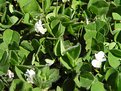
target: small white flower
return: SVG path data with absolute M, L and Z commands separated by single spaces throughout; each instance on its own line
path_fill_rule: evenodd
M 101 62 L 106 61 L 105 54 L 103 51 L 101 51 L 96 54 L 95 55 L 96 60 L 101 61 Z
M 41 20 L 39 20 L 39 21 L 35 23 L 35 30 L 36 32 L 40 32 L 42 34 L 46 34 L 44 33 L 48 30 L 45 28 L 44 28 Z
M 99 52 L 95 54 L 95 59 L 93 59 L 91 63 L 93 66 L 93 67 L 98 68 L 100 68 L 102 63 L 102 62 L 106 61 L 105 55 L 106 54 L 102 51 Z
M 9 71 L 8 69 L 7 74 L 9 78 L 13 78 L 14 77 L 14 73 L 10 70 Z
M 54 62 L 56 60 L 46 59 L 45 58 L 45 62 L 48 64 L 45 64 L 51 66 Z
M 94 66 L 92 67 L 99 68 L 101 67 L 101 61 L 97 61 L 95 58 L 94 60 L 92 60 L 91 64 Z
M 27 76 L 27 81 L 28 83 L 32 83 L 33 84 L 34 83 L 35 71 L 31 69 L 29 70 L 28 68 L 25 74 L 26 78 Z

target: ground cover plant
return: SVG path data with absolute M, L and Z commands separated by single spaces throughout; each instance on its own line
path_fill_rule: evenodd
M 3 91 L 121 91 L 121 0 L 0 0 L 0 90 Z

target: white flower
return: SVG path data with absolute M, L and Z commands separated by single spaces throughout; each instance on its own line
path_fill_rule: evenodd
M 10 70 L 9 71 L 8 69 L 7 74 L 9 78 L 13 78 L 14 77 L 14 73 Z
M 39 21 L 35 23 L 35 30 L 36 32 L 40 32 L 42 34 L 46 34 L 44 33 L 48 30 L 45 28 L 44 28 L 41 20 L 39 20 Z
M 106 54 L 102 51 L 99 52 L 95 54 L 95 59 L 93 59 L 91 63 L 93 66 L 93 67 L 98 68 L 100 68 L 102 63 L 102 62 L 106 61 L 105 55 Z
M 96 60 L 101 61 L 101 62 L 106 61 L 105 54 L 103 51 L 101 51 L 96 54 L 95 55 Z
M 94 60 L 92 60 L 91 64 L 94 66 L 92 67 L 99 68 L 101 67 L 101 61 L 97 61 L 95 58 Z
M 34 83 L 35 71 L 31 69 L 29 70 L 28 68 L 25 74 L 26 78 L 27 76 L 27 81 L 28 83 L 32 83 L 33 84 Z
M 51 66 L 54 62 L 56 60 L 46 59 L 45 58 L 45 62 L 48 64 L 45 64 Z

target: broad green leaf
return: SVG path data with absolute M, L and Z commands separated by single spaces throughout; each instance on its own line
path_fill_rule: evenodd
M 19 64 L 19 61 L 17 53 L 15 51 L 11 51 L 11 57 L 10 61 L 12 65 L 15 65 Z
M 14 16 L 12 16 L 11 15 L 10 20 L 13 26 L 18 20 L 18 17 Z
M 103 43 L 105 38 L 103 34 L 99 32 L 97 32 L 96 37 L 96 41 L 97 39 L 98 43 L 102 42 Z
M 24 21 L 22 22 L 26 23 L 29 23 L 30 16 L 29 13 L 26 13 L 24 17 Z
M 60 61 L 67 69 L 71 69 L 70 63 L 68 59 L 65 57 L 60 57 Z
M 98 91 L 96 90 L 101 91 L 106 91 L 104 87 L 104 84 L 98 81 L 96 82 L 94 82 L 91 87 L 91 91 Z
M 56 38 L 63 36 L 63 35 L 65 31 L 65 27 L 60 23 L 56 26 L 58 27 L 56 27 L 52 30 L 54 35 L 55 35 Z
M 33 88 L 32 91 L 41 91 L 43 90 L 38 87 L 35 88 Z
M 54 52 L 56 56 L 64 55 L 65 49 L 64 45 L 64 41 L 61 39 L 57 41 L 55 47 L 54 48 Z
M 117 85 L 117 91 L 120 91 L 121 89 L 121 73 L 118 74 Z
M 15 91 L 19 89 L 19 91 L 32 91 L 32 85 L 28 83 L 24 82 L 19 79 L 14 79 L 11 84 L 10 89 L 9 87 L 9 91 Z
M 114 37 L 115 42 L 117 42 L 121 43 L 121 39 L 120 41 L 121 37 L 121 31 L 120 31 L 116 33 Z
M 108 3 L 105 1 L 104 0 L 96 0 L 95 2 L 94 0 L 90 0 L 90 2 L 89 2 L 90 5 L 88 5 L 88 7 L 93 13 L 95 13 L 96 15 L 106 15 L 108 11 L 109 7 Z M 91 1 L 92 1 L 92 2 Z M 90 3 L 91 2 L 91 3 Z
M 56 56 L 60 56 L 61 55 L 60 42 L 59 40 L 58 40 L 55 45 L 54 48 L 54 52 Z
M 114 27 L 116 31 L 117 30 L 121 30 L 121 23 L 115 23 Z
M 4 84 L 2 80 L 0 80 L 0 87 L 1 91 L 4 91 Z
M 30 84 L 26 82 L 24 82 L 22 87 L 21 91 L 32 91 L 32 84 Z
M 96 31 L 101 33 L 102 34 L 104 35 L 102 36 L 106 36 L 107 35 L 109 31 L 109 27 L 108 22 L 100 19 L 99 19 L 95 21 L 96 25 Z
M 86 24 L 85 30 L 86 28 L 86 33 L 84 34 L 84 38 L 86 42 L 86 50 L 91 49 L 92 38 L 96 38 L 97 31 L 96 30 L 96 24 L 95 23 L 91 23 L 87 25 Z
M 56 91 L 62 91 L 62 89 L 58 86 L 57 85 Z
M 27 50 L 20 46 L 20 51 L 19 49 L 18 54 L 20 57 L 20 59 L 21 57 L 23 62 L 23 58 L 26 58 L 30 52 L 30 51 Z
M 111 50 L 112 49 L 116 46 L 116 42 L 111 42 L 109 45 L 109 49 Z
M 40 8 L 36 0 L 28 0 L 30 1 L 26 0 L 17 0 L 18 3 L 22 11 L 25 13 L 38 12 L 40 11 Z
M 74 91 L 75 85 L 75 81 L 74 83 L 73 79 L 68 78 L 66 79 L 65 80 L 63 84 L 63 91 Z
M 91 86 L 94 79 L 93 75 L 91 73 L 87 72 L 83 73 L 85 74 L 81 74 L 80 78 L 79 76 L 80 81 L 80 85 L 81 87 L 85 87 L 85 88 L 89 89 L 90 85 Z
M 43 6 L 44 12 L 48 12 L 50 10 L 51 4 L 52 1 L 50 0 L 43 0 L 42 5 L 43 3 Z
M 6 29 L 3 34 L 3 41 L 7 44 L 9 44 L 15 42 L 18 44 L 19 44 L 20 38 L 20 37 L 19 33 L 10 29 Z
M 9 55 L 8 57 L 9 54 L 5 51 L 3 55 L 1 60 L 0 61 L 0 75 L 2 75 L 6 73 L 7 73 L 7 71 L 9 67 Z
M 121 59 L 111 54 L 113 53 L 109 52 L 108 54 L 108 61 L 111 66 L 111 67 L 116 68 L 120 65 L 120 61 L 118 60 Z
M 37 51 L 40 45 L 39 41 L 37 39 L 33 39 L 31 45 L 32 43 L 32 45 L 35 51 L 36 50 Z
M 121 1 L 119 0 L 114 0 L 114 2 L 116 6 L 120 6 L 121 5 Z
M 119 49 L 113 49 L 109 51 L 116 57 L 120 58 L 121 56 L 121 50 Z
M 58 25 L 60 21 L 61 20 L 56 19 L 51 22 L 51 27 L 52 29 Z
M 35 85 L 39 86 L 41 89 L 46 89 L 47 90 L 51 87 L 53 82 L 57 81 L 59 78 L 59 70 L 55 69 L 51 69 L 47 66 L 44 67 L 39 69 L 38 68 L 37 74 L 35 78 Z
M 94 78 L 92 74 L 88 72 L 87 72 L 80 74 L 80 76 L 76 76 L 76 78 L 74 80 L 76 84 L 79 88 L 82 87 L 87 88 L 85 89 L 89 89 L 92 84 L 92 83 L 94 80 Z
M 29 51 L 33 51 L 34 49 L 32 45 L 27 41 L 22 41 L 21 44 L 21 46 L 25 49 Z
M 20 80 L 25 81 L 23 77 L 24 73 L 16 66 L 15 67 L 15 71 L 19 79 L 22 79 Z
M 5 2 L 6 0 L 0 0 L 0 4 L 6 3 Z
M 0 61 L 4 53 L 4 50 L 0 49 Z
M 116 20 L 121 20 L 121 15 L 119 15 L 119 14 L 114 12 L 113 14 L 112 12 L 113 19 Z
M 81 50 L 81 45 L 78 43 L 77 45 L 69 47 L 70 48 L 66 49 L 65 53 L 68 52 L 70 56 L 71 56 L 73 60 L 77 60 L 78 56 L 79 57 Z
M 105 78 L 106 82 L 108 80 L 110 76 L 114 73 L 115 75 L 116 70 L 112 68 L 110 68 L 106 73 Z

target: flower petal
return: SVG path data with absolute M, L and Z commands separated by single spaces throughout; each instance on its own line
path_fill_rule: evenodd
M 92 66 L 96 68 L 100 68 L 101 66 L 101 62 L 95 59 L 94 60 L 93 59 L 91 63 L 92 65 Z
M 105 54 L 103 51 L 101 51 L 96 54 L 95 55 L 96 60 L 101 61 L 101 62 L 106 61 Z

